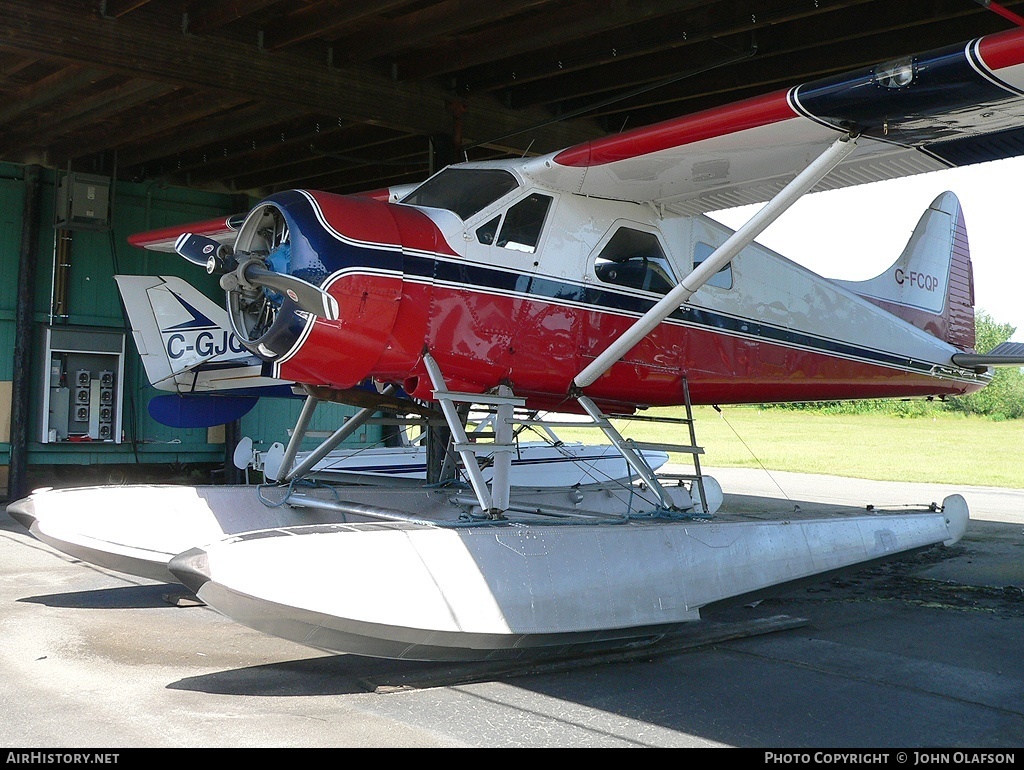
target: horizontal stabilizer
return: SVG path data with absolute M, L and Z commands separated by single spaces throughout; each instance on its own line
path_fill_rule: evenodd
M 1024 343 L 1016 342 L 1004 342 L 985 354 L 956 354 L 952 356 L 953 363 L 964 368 L 987 368 L 997 366 L 1024 366 Z

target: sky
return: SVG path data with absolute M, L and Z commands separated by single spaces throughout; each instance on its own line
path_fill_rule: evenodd
M 1024 161 L 1022 157 L 805 196 L 757 238 L 762 244 L 824 276 L 848 280 L 862 280 L 876 276 L 891 265 L 904 248 L 922 213 L 939 194 L 950 190 L 958 196 L 963 209 L 974 272 L 976 308 L 986 311 L 998 323 L 1016 326 L 1012 341 L 1024 342 L 1024 189 Z M 755 205 L 714 213 L 710 216 L 735 229 L 760 207 Z

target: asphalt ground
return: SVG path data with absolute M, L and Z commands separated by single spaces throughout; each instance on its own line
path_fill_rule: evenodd
M 36 541 L 8 516 L 0 519 L 0 747 L 94 749 L 178 747 L 739 747 L 775 749 L 893 748 L 1012 749 L 1024 743 L 1024 490 L 900 484 L 784 473 L 724 469 L 712 472 L 726 490 L 726 505 L 754 518 L 809 514 L 832 507 L 924 505 L 961 492 L 971 506 L 972 518 L 964 540 L 748 605 L 714 609 L 672 644 L 636 649 L 632 654 L 554 666 L 497 670 L 329 655 L 244 628 L 205 607 L 180 601 L 181 588 L 130 578 L 76 561 Z

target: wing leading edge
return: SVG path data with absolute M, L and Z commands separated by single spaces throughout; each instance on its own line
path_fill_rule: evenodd
M 1024 30 L 1013 30 L 980 38 L 968 43 L 900 59 L 586 143 L 529 161 L 524 171 L 541 184 L 594 197 L 654 203 L 678 214 L 694 214 L 768 200 L 842 132 L 860 135 L 859 147 L 814 190 L 839 188 L 1024 154 Z
M 168 227 L 139 233 L 129 236 L 128 240 L 131 245 L 154 251 L 175 252 L 175 244 L 179 237 L 185 233 L 191 233 L 208 237 L 222 244 L 233 244 L 237 231 L 245 217 L 245 213 Z

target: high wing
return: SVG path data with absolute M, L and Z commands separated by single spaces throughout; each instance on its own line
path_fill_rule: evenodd
M 128 240 L 131 245 L 155 251 L 174 252 L 177 239 L 185 232 L 189 232 L 207 237 L 220 243 L 229 245 L 234 242 L 238 229 L 245 217 L 245 213 L 163 228 L 130 235 Z
M 800 86 L 578 145 L 531 161 L 525 171 L 540 185 L 599 198 L 650 203 L 676 213 L 689 215 L 768 200 L 841 134 L 859 135 L 858 148 L 813 189 L 833 189 L 1024 154 L 1024 29 L 989 35 L 970 42 L 807 83 Z

